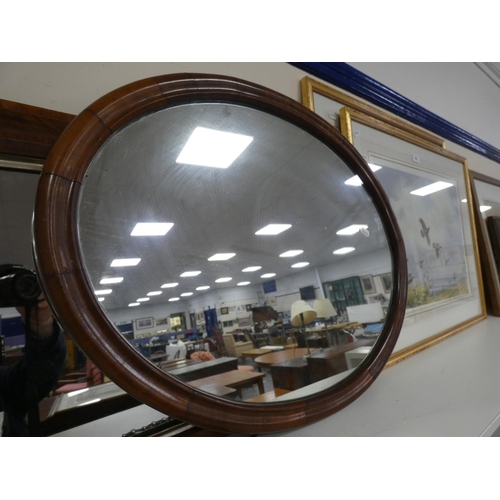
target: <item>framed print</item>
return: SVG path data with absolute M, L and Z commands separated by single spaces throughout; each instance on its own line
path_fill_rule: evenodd
M 251 311 L 252 309 L 252 304 L 247 304 L 245 305 L 246 311 Z
M 141 330 L 139 329 L 143 329 L 152 328 L 154 325 L 154 319 L 153 317 L 149 317 L 147 318 L 137 319 L 136 322 L 136 329 Z
M 168 318 L 166 317 L 162 318 L 156 318 L 156 326 L 165 325 L 169 324 L 168 323 Z
M 344 106 L 340 111 L 341 131 L 363 156 L 386 192 L 399 223 L 406 249 L 408 273 L 408 297 L 404 324 L 394 352 L 389 361 L 393 364 L 485 318 L 486 310 L 473 210 L 464 200 L 471 199 L 471 189 L 466 159 L 436 145 L 436 141 L 432 142 L 410 133 L 408 123 L 404 129 L 397 127 L 398 121 L 386 122 Z M 383 272 L 380 276 L 385 293 L 391 292 L 392 274 Z M 353 177 L 344 182 L 355 189 L 361 184 Z
M 273 296 L 275 297 L 269 297 L 267 303 L 268 301 L 268 305 L 273 306 L 277 306 L 277 297 Z
M 500 316 L 500 288 L 499 269 L 495 259 L 491 240 L 486 221 L 492 217 L 500 217 L 500 180 L 495 179 L 477 172 L 469 171 L 471 182 L 473 205 L 476 223 L 481 264 L 482 273 L 486 294 L 486 303 L 489 313 L 495 316 Z
M 221 311 L 220 314 L 223 315 L 227 315 L 229 312 L 229 308 L 225 307 L 223 307 L 219 310 Z
M 364 294 L 372 294 L 376 292 L 375 286 L 373 281 L 373 277 L 370 275 L 366 275 L 368 276 L 361 276 L 360 278 L 361 284 L 363 291 Z
M 238 326 L 241 327 L 251 326 L 252 322 L 250 317 L 246 317 L 248 318 L 239 318 L 238 321 Z
M 386 273 L 382 275 L 380 275 L 380 278 L 382 285 L 384 293 L 390 293 L 392 290 L 392 274 L 390 273 Z

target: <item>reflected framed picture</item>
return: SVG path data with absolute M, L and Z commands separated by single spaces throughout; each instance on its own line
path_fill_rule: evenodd
M 481 262 L 481 268 L 486 292 L 486 303 L 489 313 L 495 316 L 500 316 L 500 282 L 499 273 L 500 269 L 495 259 L 493 244 L 494 243 L 488 230 L 487 220 L 493 217 L 500 217 L 500 180 L 495 179 L 485 175 L 476 172 L 470 171 L 473 205 L 477 229 L 478 240 Z M 493 222 L 489 223 L 493 226 Z
M 229 308 L 225 307 L 222 307 L 220 310 L 220 314 L 223 315 L 227 315 L 229 312 Z
M 380 274 L 380 278 L 382 285 L 384 293 L 390 293 L 392 290 L 392 274 L 390 273 L 386 273 L 381 275 Z
M 166 317 L 162 317 L 164 318 L 156 318 L 156 326 L 165 325 L 169 324 L 168 323 L 168 318 Z
M 394 119 L 389 123 L 344 106 L 340 111 L 341 131 L 365 159 L 386 193 L 397 217 L 407 253 L 408 279 L 408 297 L 405 319 L 396 347 L 389 363 L 394 363 L 444 339 L 485 318 L 486 310 L 474 216 L 471 204 L 462 201 L 472 198 L 467 160 L 436 145 L 439 141 L 429 141 L 416 134 L 410 133 L 410 124 L 397 128 L 398 120 Z M 385 293 L 390 293 L 392 288 L 392 273 L 385 273 L 379 276 Z M 361 185 L 349 179 L 345 182 L 349 189 L 356 189 Z
M 139 329 L 143 329 L 152 328 L 154 325 L 154 319 L 153 317 L 149 317 L 147 318 L 137 319 L 135 320 L 136 324 L 136 329 L 141 330 Z
M 370 274 L 366 276 L 361 276 L 360 279 L 361 284 L 363 291 L 364 294 L 372 294 L 376 292 L 376 291 L 374 283 L 373 278 Z

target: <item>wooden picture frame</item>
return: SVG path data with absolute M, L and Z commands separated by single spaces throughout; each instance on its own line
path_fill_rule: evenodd
M 500 216 L 500 180 L 473 171 L 469 171 L 471 182 L 472 199 L 477 231 L 479 251 L 480 253 L 482 274 L 486 293 L 486 303 L 489 313 L 494 316 L 500 316 L 500 286 L 499 269 L 496 263 L 491 240 L 486 221 L 491 216 Z M 486 207 L 492 207 L 487 210 Z
M 220 312 L 221 315 L 225 315 L 229 314 L 229 308 L 227 307 L 221 307 Z
M 393 364 L 430 346 L 486 318 L 486 308 L 473 209 L 470 204 L 462 203 L 462 199 L 471 199 L 471 187 L 466 159 L 436 145 L 437 141 L 426 141 L 418 134 L 411 134 L 411 126 L 399 127 L 399 120 L 393 119 L 390 123 L 350 108 L 345 107 L 340 110 L 341 131 L 363 156 L 373 170 L 380 168 L 376 173 L 387 194 L 393 210 L 397 213 L 407 252 L 409 280 L 408 300 L 405 323 L 397 346 L 388 363 Z M 417 200 L 429 195 L 418 196 L 416 188 L 444 181 L 447 188 L 435 193 L 432 198 L 417 204 Z M 434 221 L 433 231 L 430 237 L 427 216 Z M 417 216 L 415 207 L 427 214 Z M 450 220 L 461 221 L 459 225 L 449 224 Z M 384 291 L 388 288 L 382 279 Z

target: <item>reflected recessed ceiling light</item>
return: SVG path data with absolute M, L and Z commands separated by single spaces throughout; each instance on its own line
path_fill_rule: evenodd
M 130 236 L 160 236 L 164 235 L 173 227 L 174 223 L 137 223 L 132 232 Z
M 291 266 L 293 268 L 298 268 L 305 267 L 309 265 L 309 262 L 298 262 L 300 263 L 296 263 Z
M 248 146 L 253 141 L 253 137 L 210 129 L 202 127 L 197 127 L 193 132 L 177 159 L 176 163 L 210 167 L 223 168 L 229 167 Z
M 181 296 L 182 297 L 190 296 L 194 294 L 191 292 L 184 292 L 186 293 L 182 293 Z
M 210 286 L 199 286 L 201 287 L 197 287 L 196 290 L 200 291 L 201 290 L 205 290 L 210 288 Z
M 122 282 L 124 278 L 122 277 L 116 277 L 114 278 L 103 278 L 100 282 L 100 284 L 111 284 L 118 283 Z
M 238 282 L 237 286 L 245 286 L 250 284 L 252 282 L 246 281 L 244 281 L 239 283 Z
M 447 182 L 439 181 L 423 187 L 409 193 L 418 196 L 425 196 L 450 187 L 454 184 Z
M 155 291 L 147 293 L 147 296 L 156 296 L 162 294 L 162 291 Z
M 217 253 L 219 254 L 215 254 L 209 258 L 207 259 L 210 261 L 220 261 L 227 260 L 235 256 L 237 254 L 233 253 Z
M 349 253 L 355 250 L 355 248 L 353 247 L 344 247 L 337 250 L 333 251 L 333 254 L 338 255 Z
M 480 208 L 480 212 L 484 212 L 489 210 L 493 208 L 491 206 L 481 205 Z
M 467 203 L 467 199 L 462 199 L 461 202 L 463 203 Z
M 268 273 L 260 276 L 262 277 L 260 278 L 268 278 L 276 276 L 276 273 Z
M 279 257 L 283 257 L 284 258 L 289 257 L 293 257 L 299 255 L 303 253 L 303 250 L 289 250 L 279 255 Z
M 179 276 L 181 277 L 193 277 L 198 275 L 202 272 L 200 271 L 190 271 L 188 272 L 184 272 L 184 273 Z
M 181 299 L 178 297 L 173 297 L 168 300 L 170 301 L 177 301 Z
M 98 300 L 100 302 L 102 302 L 106 299 L 103 297 L 99 297 Z
M 178 283 L 174 282 L 170 283 L 167 283 L 162 285 L 161 288 L 172 288 L 178 286 Z
M 357 186 L 361 186 L 363 183 L 357 174 L 344 182 L 346 185 Z M 368 163 L 368 165 L 373 172 L 380 170 L 383 167 L 370 163 Z
M 214 281 L 217 283 L 227 282 L 232 280 L 232 278 L 230 277 L 222 277 L 224 278 L 220 278 Z
M 338 235 L 352 235 L 358 233 L 360 230 L 364 229 L 368 229 L 368 226 L 366 225 L 354 224 L 340 230 L 335 233 Z
M 259 266 L 251 266 L 253 267 L 248 267 L 242 270 L 242 272 L 253 272 L 261 269 L 263 267 Z
M 133 303 L 131 303 L 127 306 L 132 307 L 138 306 L 141 304 L 137 302 Z
M 104 295 L 112 293 L 112 289 L 104 289 L 102 290 L 96 290 L 95 293 L 97 295 Z
M 111 266 L 112 267 L 118 267 L 133 266 L 137 265 L 140 261 L 142 259 L 138 258 L 131 258 L 129 259 L 116 259 L 112 261 Z
M 289 225 L 291 224 L 270 224 L 254 233 L 257 235 L 277 235 L 293 226 Z
M 150 300 L 150 298 L 148 297 L 143 297 L 145 298 L 141 298 L 137 299 L 137 302 L 145 302 Z

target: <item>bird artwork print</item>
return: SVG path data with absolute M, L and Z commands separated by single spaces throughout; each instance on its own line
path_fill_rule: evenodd
M 422 218 L 420 218 L 419 221 L 422 227 L 421 232 L 421 236 L 426 239 L 429 246 L 431 245 L 429 234 L 430 228 L 429 226 L 428 228 Z

